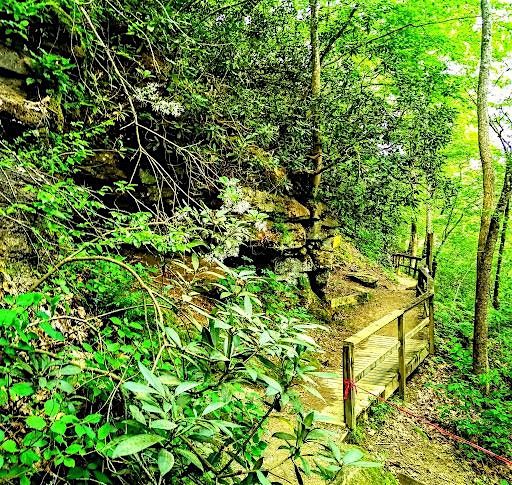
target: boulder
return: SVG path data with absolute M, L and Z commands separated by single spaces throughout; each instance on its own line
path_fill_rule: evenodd
M 332 310 L 340 309 L 341 308 L 355 306 L 362 303 L 368 301 L 369 297 L 369 292 L 355 292 L 355 293 L 348 295 L 338 297 L 334 297 L 330 299 L 330 306 Z
M 252 208 L 269 215 L 271 219 L 276 220 L 281 219 L 287 221 L 293 221 L 306 220 L 310 218 L 310 213 L 309 209 L 296 200 L 290 197 L 282 196 L 259 190 L 248 188 L 243 188 L 242 193 L 243 199 L 250 203 Z
M 281 275 L 286 275 L 290 274 L 295 276 L 299 276 L 306 272 L 312 271 L 313 267 L 313 263 L 311 258 L 307 255 L 303 257 L 279 257 L 274 260 L 274 270 L 276 274 Z
M 17 52 L 1 44 L 0 45 L 0 71 L 9 75 L 9 77 L 26 77 L 29 73 L 27 59 L 23 56 Z
M 289 250 L 298 250 L 304 247 L 306 243 L 306 232 L 302 224 L 289 222 L 285 223 L 278 223 L 270 221 L 266 221 L 259 225 L 255 232 L 252 242 L 253 244 L 282 251 Z
M 376 288 L 378 285 L 378 278 L 377 278 L 373 276 L 361 273 L 349 273 L 348 272 L 347 277 L 353 281 L 363 286 L 370 288 Z
M 0 77 L 0 114 L 6 115 L 13 120 L 30 127 L 38 127 L 56 116 L 59 121 L 63 115 L 59 108 L 48 96 L 38 101 L 29 100 L 21 88 L 21 81 Z

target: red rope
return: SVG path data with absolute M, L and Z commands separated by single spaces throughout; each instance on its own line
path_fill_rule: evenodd
M 360 387 L 358 388 L 368 394 L 374 396 L 374 397 L 399 411 L 413 418 L 423 422 L 436 430 L 441 434 L 455 441 L 465 444 L 490 456 L 512 468 L 512 460 L 497 454 L 471 441 L 461 437 L 443 428 L 439 425 L 430 421 L 424 417 L 418 415 L 403 407 L 387 401 L 379 395 L 373 393 Z M 343 383 L 344 385 L 344 399 L 347 400 L 349 391 L 353 388 L 357 391 L 356 385 L 354 381 L 344 379 Z
M 348 401 L 350 394 L 351 391 L 354 390 L 354 392 L 357 392 L 357 387 L 355 381 L 351 379 L 343 379 L 343 399 Z

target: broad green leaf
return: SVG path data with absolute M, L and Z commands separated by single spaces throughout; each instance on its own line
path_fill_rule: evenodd
M 183 346 L 182 345 L 181 340 L 178 333 L 174 329 L 170 327 L 166 327 L 165 330 L 166 333 L 169 338 L 179 347 Z
M 159 392 L 161 395 L 165 394 L 165 388 L 158 378 L 146 367 L 140 362 L 138 362 L 139 369 L 143 375 L 149 385 Z
M 218 402 L 216 403 L 212 403 L 207 406 L 202 413 L 202 416 L 204 416 L 219 409 L 220 409 L 226 405 L 226 403 L 222 402 Z
M 260 484 L 265 485 L 272 485 L 272 482 L 259 470 L 257 470 L 256 473 L 258 479 Z
M 26 308 L 33 305 L 37 305 L 43 299 L 43 295 L 40 293 L 26 293 L 18 296 L 16 300 L 16 304 L 19 306 Z
M 114 458 L 131 455 L 137 453 L 154 445 L 164 440 L 164 437 L 153 434 L 138 434 L 140 435 L 126 436 L 118 443 L 113 452 L 112 457 Z
M 33 429 L 40 430 L 44 429 L 46 425 L 46 423 L 45 419 L 39 416 L 30 416 L 26 418 L 26 423 L 28 427 Z
M 282 394 L 283 390 L 281 386 L 277 381 L 270 377 L 262 374 L 258 377 L 262 380 L 270 387 L 277 391 L 278 392 Z
M 170 420 L 162 419 L 158 419 L 160 420 L 155 420 L 151 421 L 149 425 L 151 428 L 158 429 L 169 430 L 173 430 L 177 427 L 176 423 Z
M 9 439 L 2 443 L 1 448 L 6 451 L 10 453 L 14 453 L 15 452 L 18 450 L 18 447 L 15 441 L 11 439 Z
M 33 394 L 34 390 L 32 384 L 28 382 L 21 382 L 14 384 L 11 388 L 11 394 L 17 396 L 29 396 Z
M 11 326 L 13 325 L 18 315 L 16 311 L 7 309 L 0 309 L 0 325 Z
M 42 330 L 50 337 L 55 340 L 60 341 L 65 341 L 66 339 L 62 333 L 54 329 L 50 323 L 48 322 L 44 322 L 39 325 Z
M 123 384 L 123 387 L 130 391 L 134 393 L 147 394 L 156 393 L 158 392 L 154 389 L 144 384 L 139 383 L 130 381 L 128 381 Z
M 272 436 L 277 438 L 280 439 L 288 441 L 295 441 L 296 437 L 293 435 L 289 433 L 283 432 L 277 432 L 272 434 Z
M 157 463 L 162 478 L 164 476 L 174 467 L 174 455 L 170 452 L 164 449 L 161 449 L 158 455 Z
M 57 420 L 51 425 L 50 430 L 55 433 L 59 435 L 64 435 L 66 431 L 67 427 L 66 423 L 60 420 Z
M 187 392 L 196 387 L 201 383 L 198 382 L 184 382 L 177 386 L 175 390 L 175 394 L 176 396 L 181 394 Z
M 201 462 L 198 458 L 194 453 L 190 451 L 185 449 L 180 448 L 175 451 L 178 453 L 186 459 L 188 460 L 188 462 L 193 464 L 201 470 L 204 471 L 204 468 Z
M 49 399 L 49 400 L 45 402 L 44 407 L 45 412 L 48 416 L 52 417 L 58 414 L 60 410 L 60 406 L 58 402 L 54 399 Z
M 63 367 L 58 370 L 58 374 L 62 375 L 63 376 L 68 376 L 80 374 L 82 372 L 82 368 L 78 367 L 78 366 L 70 364 Z
M 140 423 L 144 425 L 147 425 L 146 420 L 144 416 L 138 407 L 134 405 L 129 405 L 129 409 L 134 419 Z
M 361 450 L 357 449 L 352 449 L 348 451 L 343 455 L 343 462 L 347 465 L 360 460 L 364 455 L 364 454 Z

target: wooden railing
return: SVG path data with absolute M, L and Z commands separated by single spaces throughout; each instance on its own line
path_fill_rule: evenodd
M 357 382 L 367 375 L 393 353 L 398 349 L 398 385 L 401 398 L 405 400 L 407 374 L 406 369 L 407 365 L 405 351 L 407 342 L 428 326 L 428 354 L 434 354 L 434 287 L 433 280 L 426 265 L 426 260 L 409 256 L 409 261 L 416 261 L 413 266 L 409 266 L 418 276 L 417 297 L 403 308 L 396 310 L 373 322 L 371 324 L 344 341 L 343 346 L 343 379 L 344 417 L 345 423 L 350 430 L 355 428 L 357 415 L 356 404 L 356 396 Z M 396 321 L 398 338 L 395 343 L 385 349 L 381 349 L 367 362 L 362 366 L 355 363 L 357 349 L 380 330 Z M 405 315 L 412 310 L 420 305 L 424 305 L 427 316 L 409 331 L 405 333 Z
M 401 253 L 396 253 L 392 255 L 392 259 L 393 269 L 398 270 L 402 269 L 411 276 L 416 277 L 418 273 L 418 269 L 422 260 L 422 257 L 413 256 L 409 254 Z

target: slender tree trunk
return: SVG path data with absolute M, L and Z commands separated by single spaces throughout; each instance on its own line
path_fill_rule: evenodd
M 490 296 L 492 262 L 494 253 L 493 242 L 490 232 L 491 221 L 495 219 L 491 217 L 494 203 L 494 171 L 492 160 L 489 130 L 488 98 L 489 94 L 490 71 L 492 56 L 492 34 L 491 0 L 481 0 L 482 31 L 481 36 L 481 55 L 479 77 L 477 105 L 478 125 L 478 137 L 483 179 L 483 199 L 477 258 L 476 290 L 475 301 L 474 329 L 473 346 L 473 369 L 476 374 L 481 374 L 487 372 L 489 367 L 488 356 L 488 312 Z
M 508 226 L 508 222 L 510 210 L 510 196 L 506 203 L 502 227 L 501 232 L 500 245 L 498 251 L 498 255 L 496 271 L 494 287 L 493 298 L 493 305 L 495 309 L 499 309 L 500 305 L 499 295 L 500 289 L 500 283 L 501 271 L 503 259 L 503 255 L 506 242 L 506 235 Z
M 312 120 L 312 141 L 311 158 L 314 162 L 314 171 L 312 181 L 312 190 L 311 195 L 313 203 L 313 218 L 316 218 L 316 208 L 315 199 L 317 196 L 321 181 L 321 172 L 323 167 L 322 150 L 322 144 L 320 124 L 320 104 L 321 82 L 320 76 L 321 72 L 320 57 L 320 51 L 318 29 L 319 4 L 318 0 L 310 0 L 310 31 L 311 53 L 311 86 L 312 108 L 311 116 Z
M 414 217 L 411 222 L 410 233 L 410 237 L 408 249 L 408 253 L 413 256 L 416 256 L 417 252 L 418 241 L 417 224 L 416 220 Z

